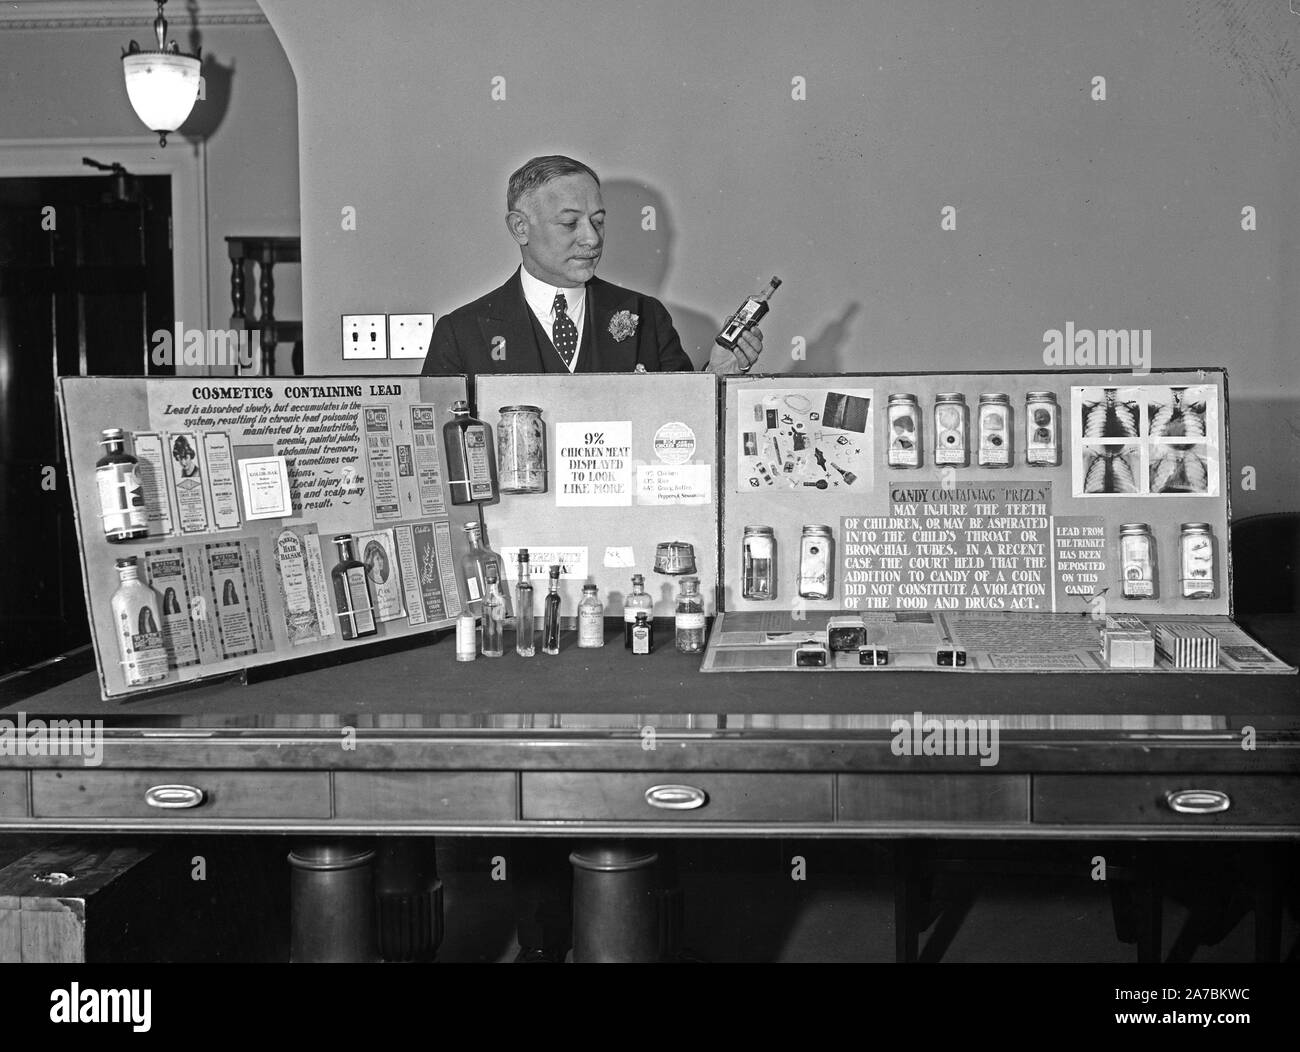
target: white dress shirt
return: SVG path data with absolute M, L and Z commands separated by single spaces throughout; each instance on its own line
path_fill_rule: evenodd
M 553 309 L 556 293 L 564 293 L 567 303 L 567 314 L 577 329 L 578 343 L 568 367 L 571 373 L 575 371 L 581 350 L 584 327 L 586 299 L 586 285 L 569 288 L 559 288 L 546 283 L 531 275 L 526 268 L 520 267 L 520 274 L 523 291 L 527 304 L 554 344 L 555 313 Z

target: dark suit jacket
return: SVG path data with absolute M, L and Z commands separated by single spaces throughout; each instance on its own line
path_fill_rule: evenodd
M 467 374 L 471 380 L 477 373 L 566 373 L 568 369 L 526 303 L 518 269 L 504 285 L 482 297 L 441 317 L 436 323 L 421 375 Z M 586 285 L 587 305 L 577 372 L 632 372 L 640 364 L 647 371 L 693 371 L 694 367 L 682 347 L 666 308 L 656 299 L 593 277 Z M 635 332 L 618 342 L 609 330 L 611 320 L 621 310 L 639 316 Z

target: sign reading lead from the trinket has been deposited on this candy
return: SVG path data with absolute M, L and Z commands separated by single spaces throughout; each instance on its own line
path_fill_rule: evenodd
M 1055 609 L 1065 611 L 1080 608 L 1080 602 L 1085 604 L 1095 596 L 1104 593 L 1109 584 L 1108 549 L 1104 519 L 1099 516 L 1070 516 L 1056 518 L 1053 524 Z
M 1051 487 L 1049 483 L 984 483 L 947 487 L 893 481 L 890 485 L 890 516 L 843 517 L 839 561 L 845 609 L 1049 610 L 1052 606 L 1050 532 Z
M 632 504 L 632 476 L 631 421 L 609 421 L 557 422 L 555 426 L 556 450 L 556 506 L 626 506 Z

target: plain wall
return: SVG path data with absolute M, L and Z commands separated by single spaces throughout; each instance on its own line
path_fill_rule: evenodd
M 187 137 L 206 136 L 209 252 L 209 318 L 181 319 L 189 327 L 226 327 L 230 314 L 230 268 L 224 236 L 299 234 L 297 91 L 294 74 L 271 26 L 263 25 L 199 26 L 207 93 L 179 133 L 169 136 L 167 151 L 194 149 Z M 150 47 L 152 12 L 142 4 L 138 28 L 0 30 L 0 139 L 66 139 L 147 135 L 129 103 L 121 72 L 121 51 L 132 38 Z M 302 311 L 300 267 L 277 268 L 276 316 L 297 319 Z M 188 51 L 192 46 L 186 18 L 169 7 L 170 35 Z M 248 287 L 250 314 L 256 306 L 256 273 Z M 117 159 L 107 154 L 94 158 L 107 164 Z
M 1297 163 L 1300 159 L 1300 18 L 1272 0 L 893 2 L 605 2 L 365 3 L 336 0 L 263 0 L 299 82 L 306 362 L 309 373 L 416 371 L 420 363 L 342 363 L 340 314 L 449 310 L 501 283 L 519 260 L 502 222 L 507 174 L 533 153 L 569 152 L 601 172 L 611 216 L 602 276 L 661 296 L 699 363 L 721 319 L 774 272 L 786 280 L 765 323 L 767 371 L 1043 369 L 1043 331 L 1060 327 L 1152 329 L 1153 366 L 1225 365 L 1230 373 L 1234 466 L 1258 469 L 1258 491 L 1234 490 L 1235 515 L 1297 507 L 1295 462 L 1300 451 Z M 940 230 L 941 208 L 956 207 L 956 230 Z M 1256 208 L 1258 230 L 1241 229 L 1241 208 Z M 806 101 L 792 99 L 792 77 L 806 77 Z M 640 228 L 645 205 L 657 208 L 655 231 Z M 1094 75 L 1106 77 L 1106 100 L 1091 99 Z M 505 100 L 492 99 L 493 77 L 505 77 Z M 806 341 L 806 361 L 790 357 L 795 338 Z

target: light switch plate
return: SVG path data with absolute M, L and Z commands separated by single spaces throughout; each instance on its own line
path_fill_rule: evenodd
M 388 319 L 389 335 L 389 356 L 393 359 L 423 359 L 427 354 L 431 340 L 434 318 L 432 313 L 425 314 L 391 314 Z
M 342 356 L 344 360 L 361 359 L 385 359 L 388 355 L 387 328 L 387 316 L 383 314 L 371 314 L 367 315 L 342 315 Z

